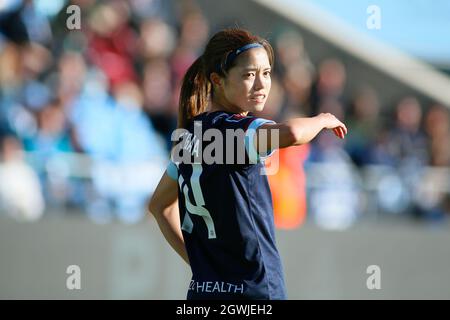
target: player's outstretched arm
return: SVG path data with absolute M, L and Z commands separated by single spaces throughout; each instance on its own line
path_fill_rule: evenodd
M 179 210 L 178 205 L 178 200 L 177 181 L 173 179 L 165 172 L 158 185 L 148 205 L 148 210 L 155 218 L 164 237 L 174 250 L 189 264 L 189 260 L 185 246 L 180 224 Z
M 331 129 L 337 137 L 343 139 L 347 133 L 347 127 L 333 115 L 329 113 L 322 113 L 314 117 L 304 118 L 293 118 L 283 123 L 269 124 L 265 124 L 259 127 L 257 131 L 258 140 L 261 137 L 263 138 L 267 136 L 267 145 L 268 149 L 272 150 L 275 148 L 284 148 L 286 147 L 300 145 L 308 143 L 312 140 L 324 129 Z M 271 136 L 273 133 L 272 129 L 277 129 L 279 138 L 278 145 L 272 146 L 272 141 Z M 256 140 L 254 145 L 258 146 L 258 152 L 265 152 L 268 150 L 260 150 L 260 145 Z M 265 129 L 268 134 L 261 136 L 261 131 Z

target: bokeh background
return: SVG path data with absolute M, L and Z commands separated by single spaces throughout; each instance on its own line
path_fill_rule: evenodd
M 269 100 L 261 116 L 278 121 L 330 112 L 346 123 L 350 132 L 343 141 L 324 131 L 310 144 L 278 151 L 279 172 L 268 177 L 273 195 L 278 244 L 284 262 L 289 299 L 411 299 L 450 299 L 450 0 L 423 1 L 309 0 L 238 0 L 223 1 L 201 0 L 6 0 L 0 1 L 0 299 L 184 299 L 191 271 L 169 248 L 145 206 L 168 163 L 171 131 L 176 128 L 178 97 L 181 79 L 213 33 L 225 27 L 243 26 L 271 41 L 277 55 Z M 69 291 L 66 286 L 68 265 L 80 266 L 82 289 Z M 381 290 L 369 290 L 366 285 L 369 265 L 379 265 L 381 272 Z M 72 4 L 80 8 L 81 29 L 70 30 L 66 24 L 72 13 L 65 10 Z M 366 24 L 374 12 L 366 10 L 372 5 L 379 7 L 380 29 L 372 29 Z

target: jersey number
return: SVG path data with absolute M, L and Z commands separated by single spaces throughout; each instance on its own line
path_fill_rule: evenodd
M 204 207 L 205 203 L 200 184 L 200 176 L 203 169 L 201 164 L 192 164 L 192 168 L 193 168 L 191 177 L 190 182 L 191 189 L 194 196 L 195 205 L 191 203 L 188 193 L 189 189 L 188 184 L 184 180 L 180 173 L 178 181 L 180 188 L 184 195 L 185 200 L 185 204 L 187 211 L 185 214 L 181 229 L 191 234 L 193 227 L 193 223 L 190 214 L 198 215 L 202 217 L 207 227 L 208 231 L 208 239 L 215 239 L 216 235 L 214 223 L 208 210 Z

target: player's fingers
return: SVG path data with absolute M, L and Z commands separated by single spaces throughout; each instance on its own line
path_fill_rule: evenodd
M 342 133 L 339 129 L 339 127 L 335 128 L 333 130 L 336 136 L 342 139 L 343 139 L 343 137 Z
M 348 130 L 347 132 L 347 128 L 341 121 L 340 124 L 339 128 L 341 128 L 344 134 L 347 134 Z
M 335 135 L 339 137 L 339 134 L 337 129 L 335 128 L 332 129 Z
M 348 132 L 348 130 L 346 126 L 345 125 L 344 123 L 343 125 L 344 133 L 347 134 Z
M 335 128 L 338 133 L 339 131 L 340 137 L 341 135 L 342 139 L 344 139 L 348 132 L 348 131 L 347 127 L 343 124 L 341 122 L 341 125 Z

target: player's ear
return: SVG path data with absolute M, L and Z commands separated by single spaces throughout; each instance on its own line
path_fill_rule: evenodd
M 222 86 L 222 78 L 218 73 L 214 72 L 212 74 L 211 72 L 210 79 L 211 83 L 215 86 L 219 86 L 218 87 Z

